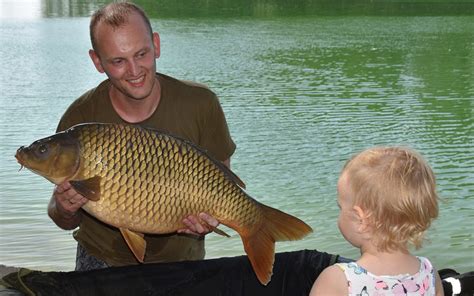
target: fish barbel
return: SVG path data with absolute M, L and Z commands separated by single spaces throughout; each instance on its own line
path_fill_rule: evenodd
M 15 156 L 21 165 L 57 184 L 69 181 L 76 191 L 90 200 L 82 208 L 98 219 L 119 229 L 131 250 L 139 262 L 143 262 L 146 246 L 143 233 L 158 234 L 171 233 L 186 227 L 182 221 L 185 217 L 205 212 L 216 218 L 220 223 L 234 229 L 241 237 L 245 251 L 260 282 L 265 285 L 270 281 L 273 267 L 276 241 L 293 240 L 300 239 L 312 231 L 311 227 L 297 218 L 258 202 L 245 192 L 243 182 L 229 169 L 219 161 L 209 156 L 206 152 L 190 142 L 163 132 L 132 125 L 120 124 L 84 123 L 72 127 L 67 130 L 36 141 L 27 147 L 19 147 Z

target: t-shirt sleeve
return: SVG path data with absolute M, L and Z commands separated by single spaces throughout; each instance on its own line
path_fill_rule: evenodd
M 83 102 L 85 100 L 92 94 L 94 90 L 90 90 L 74 101 L 68 108 L 62 116 L 59 122 L 57 127 L 56 132 L 60 132 L 65 130 L 77 124 L 82 123 L 87 121 L 84 112 L 81 110 L 84 109 Z
M 207 112 L 203 113 L 206 114 L 201 138 L 201 145 L 219 160 L 224 161 L 230 158 L 236 149 L 236 145 L 232 140 L 224 113 L 217 97 L 215 94 L 212 100 L 211 99 Z
M 63 115 L 60 120 L 57 127 L 56 132 L 60 132 L 65 130 L 81 122 L 80 116 L 79 112 L 68 109 Z

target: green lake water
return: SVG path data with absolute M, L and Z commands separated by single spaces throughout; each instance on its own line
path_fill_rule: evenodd
M 428 7 L 423 0 L 409 10 L 397 1 L 376 1 L 373 5 L 351 6 L 342 0 L 332 7 L 328 1 L 255 1 L 250 5 L 248 1 L 196 1 L 190 6 L 170 1 L 156 2 L 139 1 L 152 17 L 153 28 L 161 34 L 162 53 L 158 63 L 158 71 L 179 78 L 208 84 L 220 97 L 237 149 L 232 159 L 232 169 L 247 184 L 247 192 L 259 201 L 300 217 L 314 228 L 314 232 L 301 241 L 277 243 L 277 251 L 316 249 L 355 258 L 359 253 L 340 236 L 337 226 L 336 181 L 342 165 L 352 154 L 372 145 L 407 145 L 421 151 L 435 170 L 441 200 L 439 216 L 427 234 L 427 242 L 416 254 L 428 256 L 438 268 L 454 268 L 461 271 L 474 270 L 474 16 L 470 2 L 448 5 L 438 0 Z M 0 1 L 0 264 L 46 270 L 73 270 L 76 244 L 69 231 L 59 230 L 47 216 L 46 209 L 53 187 L 48 181 L 26 170 L 19 171 L 14 155 L 17 148 L 54 132 L 57 122 L 67 106 L 78 96 L 104 79 L 95 69 L 89 58 L 88 15 L 104 1 Z M 207 236 L 207 258 L 245 254 L 240 239 L 234 231 L 223 228 L 232 235 L 230 239 L 213 234 Z

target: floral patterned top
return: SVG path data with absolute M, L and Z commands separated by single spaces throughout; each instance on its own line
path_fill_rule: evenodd
M 354 262 L 346 263 L 337 263 L 336 265 L 343 270 L 347 280 L 348 286 L 348 291 L 349 295 L 355 295 L 359 296 L 368 295 L 374 296 L 385 295 L 394 295 L 398 296 L 405 295 L 418 295 L 422 296 L 435 295 L 435 283 L 434 268 L 428 259 L 423 257 L 417 257 L 420 261 L 420 269 L 415 275 L 404 274 L 393 276 L 376 276 Z

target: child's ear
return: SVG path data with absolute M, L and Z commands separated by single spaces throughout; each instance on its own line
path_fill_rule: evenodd
M 354 206 L 353 209 L 358 220 L 358 231 L 361 232 L 365 232 L 369 229 L 368 213 L 358 206 Z

